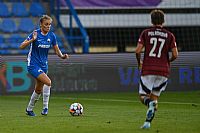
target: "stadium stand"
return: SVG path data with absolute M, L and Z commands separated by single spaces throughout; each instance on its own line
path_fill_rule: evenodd
M 24 41 L 25 37 L 24 39 L 20 34 L 12 34 L 7 40 L 7 42 L 9 45 L 11 49 L 18 49 L 19 48 L 19 44 L 23 41 Z
M 62 37 L 58 35 L 56 35 L 57 40 L 58 44 L 59 47 L 62 48 L 63 48 L 63 47 L 62 43 L 63 45 Z
M 49 8 L 50 10 L 50 6 L 48 2 L 49 1 L 39 0 L 32 0 L 28 1 L 18 0 L 3 0 L 1 1 L 0 2 L 0 35 L 0 53 L 1 55 L 6 54 L 27 54 L 29 49 L 27 48 L 23 50 L 20 50 L 19 47 L 20 44 L 34 29 L 39 28 L 39 24 L 38 20 L 41 15 L 44 14 L 51 14 Z M 58 40 L 58 44 L 62 51 L 65 52 L 71 52 L 71 51 L 70 47 L 66 46 L 68 45 L 64 35 L 55 18 L 53 14 L 51 16 L 53 19 L 53 23 L 51 29 L 52 31 L 56 33 Z M 54 53 L 54 52 L 51 48 L 50 53 Z
M 15 2 L 17 3 L 13 3 L 12 6 L 12 14 L 16 17 L 26 17 L 30 14 L 29 13 L 26 8 L 24 4 L 19 2 Z
M 4 39 L 2 35 L 0 35 L 0 48 L 2 49 L 9 48 L 9 47 L 6 43 L 5 45 Z
M 129 0 L 125 1 L 121 1 L 107 0 L 108 1 L 100 0 L 97 1 L 93 0 L 76 0 L 71 2 L 74 6 L 82 23 L 88 34 L 90 39 L 90 49 L 94 48 L 96 50 L 91 52 L 101 51 L 101 53 L 106 46 L 107 48 L 106 52 L 133 52 L 140 34 L 144 28 L 151 26 L 149 14 L 151 10 L 156 8 L 161 9 L 166 13 L 166 22 L 165 24 L 166 28 L 173 32 L 177 39 L 177 43 L 180 51 L 196 51 L 200 50 L 200 38 L 199 40 L 200 32 L 200 1 L 192 0 L 177 0 L 173 1 L 169 0 L 164 0 L 150 1 L 146 0 L 134 1 Z M 67 3 L 63 0 L 61 5 L 63 6 L 60 12 L 60 20 L 63 26 L 66 30 L 70 30 L 69 21 L 65 21 L 70 19 L 69 14 L 70 12 L 66 5 Z M 79 35 L 79 30 L 73 19 L 73 35 Z
M 0 17 L 7 17 L 11 16 L 11 14 L 9 10 L 7 5 L 1 2 L 0 3 Z
M 179 50 L 182 51 L 200 51 L 200 38 L 199 40 L 200 32 L 200 1 L 190 0 L 178 0 L 174 1 L 166 0 L 147 1 L 149 0 L 133 1 L 130 0 L 124 1 L 107 0 L 105 3 L 104 0 L 73 0 L 72 4 L 76 10 L 77 15 L 83 27 L 88 34 L 90 49 L 90 53 L 105 52 L 133 52 L 140 34 L 143 29 L 150 26 L 149 14 L 151 10 L 156 8 L 161 9 L 166 13 L 167 20 L 165 24 L 166 28 L 174 33 L 176 37 Z M 50 14 L 53 19 L 53 24 L 51 30 L 56 33 L 59 45 L 64 50 L 68 49 L 68 52 L 83 53 L 83 45 L 85 42 L 81 32 L 80 27 L 77 23 L 68 6 L 66 0 L 60 0 L 56 1 L 52 0 L 48 1 L 44 0 L 2 0 L 0 3 L 0 32 L 3 38 L 3 42 L 1 42 L 0 50 L 6 50 L 1 48 L 5 47 L 7 51 L 10 51 L 7 43 L 12 34 L 19 34 L 22 38 L 26 38 L 27 36 L 33 29 L 38 27 L 38 16 L 44 13 Z M 20 53 L 19 51 L 15 52 L 11 51 L 10 53 Z M 8 53 L 10 52 L 3 52 Z
M 9 18 L 4 18 L 1 25 L 1 30 L 4 32 L 8 33 L 12 33 L 17 31 L 17 27 L 15 21 L 13 19 Z
M 45 14 L 45 10 L 43 6 L 39 3 L 38 2 L 34 2 L 32 3 L 31 3 L 30 7 L 30 11 L 29 11 L 32 16 L 42 16 L 40 15 Z
M 35 27 L 32 19 L 30 18 L 21 18 L 19 23 L 18 30 L 22 32 L 28 33 L 34 30 Z

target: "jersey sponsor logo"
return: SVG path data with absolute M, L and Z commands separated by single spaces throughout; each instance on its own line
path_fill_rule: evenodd
M 50 42 L 51 41 L 49 37 L 46 41 L 42 39 L 39 39 L 37 40 L 39 44 L 38 47 L 39 48 L 50 48 L 50 45 L 48 45 Z M 45 46 L 45 44 L 46 44 L 46 45 Z
M 50 48 L 50 45 L 46 45 L 40 44 L 39 43 L 38 48 Z

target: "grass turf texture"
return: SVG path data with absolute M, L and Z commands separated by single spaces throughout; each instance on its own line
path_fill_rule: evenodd
M 148 133 L 199 133 L 200 129 L 200 91 L 195 91 L 193 92 L 163 92 L 159 100 L 158 110 L 154 119 L 151 125 L 151 128 L 146 130 L 140 128 L 144 121 L 147 108 L 139 102 L 137 92 L 131 93 L 75 93 L 55 94 L 51 95 L 48 116 L 41 116 L 40 114 L 42 107 L 42 96 L 36 105 L 34 112 L 38 115 L 35 117 L 30 117 L 24 114 L 30 96 L 0 96 L 0 133 L 26 133 L 24 132 L 33 133 L 64 133 L 68 132 L 79 133 Z M 84 115 L 79 117 L 74 117 L 69 114 L 68 109 L 72 102 L 80 102 L 84 108 Z

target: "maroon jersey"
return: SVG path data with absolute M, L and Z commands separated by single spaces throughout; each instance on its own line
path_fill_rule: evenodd
M 154 27 L 147 29 L 142 32 L 138 41 L 138 43 L 142 44 L 145 48 L 144 55 L 142 70 L 142 75 L 159 75 L 163 76 L 168 77 L 170 72 L 169 54 L 169 50 L 170 52 L 172 48 L 176 47 L 176 43 L 174 35 L 172 33 L 165 29 L 160 27 Z

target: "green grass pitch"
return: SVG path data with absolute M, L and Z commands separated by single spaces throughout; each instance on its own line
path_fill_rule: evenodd
M 151 125 L 151 128 L 146 130 L 140 128 L 144 121 L 147 108 L 141 104 L 138 98 L 138 94 L 136 92 L 130 93 L 109 93 L 111 92 L 103 93 L 74 93 L 52 94 L 50 99 L 49 112 L 48 116 L 41 116 L 40 114 L 42 107 L 42 96 L 36 105 L 34 112 L 38 115 L 35 117 L 30 117 L 25 114 L 25 109 L 29 100 L 30 95 L 22 96 L 0 96 L 0 133 L 71 133 L 69 132 L 78 133 L 200 133 L 200 91 L 194 91 L 192 92 L 163 92 L 160 97 L 159 101 L 158 110 L 154 119 Z M 84 116 L 74 117 L 69 114 L 68 109 L 72 102 L 80 102 L 84 108 Z

